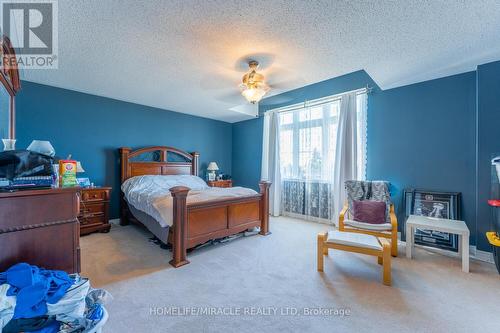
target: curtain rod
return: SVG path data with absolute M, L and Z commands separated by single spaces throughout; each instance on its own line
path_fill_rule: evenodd
M 353 93 L 360 94 L 364 93 L 369 94 L 372 92 L 373 88 L 367 84 L 366 87 L 361 88 L 348 91 L 328 96 L 319 98 L 312 100 L 305 100 L 305 101 L 289 105 L 271 109 L 264 111 L 264 113 L 271 111 L 274 112 L 281 112 L 290 111 L 301 108 L 306 107 L 309 102 L 315 105 L 319 105 L 337 100 L 343 95 Z
M 344 92 L 330 96 L 331 97 L 335 97 L 340 96 L 345 94 L 354 93 L 354 92 L 358 94 L 362 93 L 366 93 L 368 94 L 372 92 L 373 88 L 374 87 L 370 87 L 367 83 L 366 87 L 361 88 L 345 92 Z

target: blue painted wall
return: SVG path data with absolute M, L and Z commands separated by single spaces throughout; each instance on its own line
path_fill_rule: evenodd
M 232 177 L 235 185 L 253 188 L 254 190 L 258 191 L 258 184 L 260 179 L 262 148 L 262 140 L 263 118 L 259 118 L 240 122 L 233 124 L 232 133 L 232 161 L 238 165 L 233 170 Z
M 389 180 L 393 186 L 393 200 L 397 204 L 398 216 L 401 222 L 404 216 L 402 204 L 402 189 L 412 187 L 441 191 L 454 191 L 462 193 L 462 214 L 471 231 L 471 243 L 475 243 L 475 147 L 475 72 L 463 74 L 378 92 L 369 97 L 372 101 L 369 111 L 368 130 L 368 158 L 367 175 L 369 179 L 380 179 Z
M 205 169 L 209 161 L 217 161 L 222 172 L 231 173 L 231 155 L 232 129 L 231 124 L 154 108 L 28 82 L 22 82 L 22 89 L 16 99 L 18 148 L 25 148 L 34 139 L 49 140 L 53 145 L 59 157 L 65 157 L 69 154 L 81 161 L 86 173 L 82 176 L 87 176 L 97 185 L 113 186 L 111 209 L 112 218 L 119 217 L 119 192 L 120 180 L 118 148 L 124 146 L 135 148 L 154 145 L 172 146 L 189 152 L 194 151 L 200 152 L 200 171 Z
M 490 230 L 492 215 L 492 209 L 487 205 L 487 201 L 490 197 L 492 173 L 491 170 L 491 159 L 493 155 L 497 156 L 500 155 L 500 61 L 495 62 L 478 66 L 477 73 L 477 94 L 478 98 L 477 111 L 477 195 L 478 247 L 483 248 L 491 248 L 485 237 L 485 233 Z

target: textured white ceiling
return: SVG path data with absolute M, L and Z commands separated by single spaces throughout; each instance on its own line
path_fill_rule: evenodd
M 190 114 L 232 122 L 251 117 L 235 111 L 244 101 L 243 97 L 224 98 L 225 93 L 236 91 L 242 73 L 235 70 L 237 60 L 248 54 L 263 53 L 272 55 L 272 63 L 269 70 L 278 69 L 277 79 L 288 81 L 287 90 L 363 69 L 384 89 L 475 69 L 477 64 L 500 59 L 500 1 L 474 0 L 469 1 L 411 0 L 389 1 L 277 1 L 182 0 L 174 1 L 148 0 L 59 0 L 59 70 L 24 71 L 21 76 L 26 80 Z M 284 90 L 273 90 L 273 95 Z

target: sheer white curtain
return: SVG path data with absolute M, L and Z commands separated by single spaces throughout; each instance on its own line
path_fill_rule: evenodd
M 339 212 L 345 199 L 344 181 L 352 179 L 364 179 L 366 140 L 366 113 L 367 100 L 366 93 L 353 92 L 341 95 L 337 95 L 269 111 L 264 115 L 264 130 L 262 172 L 262 178 L 272 180 L 270 207 L 273 215 L 283 214 L 313 220 L 332 223 L 337 221 Z
M 280 118 L 278 112 L 268 112 L 264 114 L 263 137 L 263 146 L 261 170 L 261 179 L 273 182 L 270 188 L 270 213 L 274 216 L 279 216 L 281 213 L 281 183 L 280 160 Z
M 367 127 L 368 95 L 364 93 L 357 95 L 356 99 L 357 127 L 357 143 L 358 151 L 357 155 L 358 159 L 357 164 L 358 164 L 357 179 L 360 180 L 366 180 L 367 150 Z
M 358 153 L 357 106 L 356 93 L 350 93 L 341 96 L 340 109 L 336 142 L 336 152 L 333 171 L 333 203 L 335 216 L 338 216 L 344 204 L 346 197 L 344 186 L 345 181 L 358 179 Z

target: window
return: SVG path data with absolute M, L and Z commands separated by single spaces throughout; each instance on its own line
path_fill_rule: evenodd
M 281 177 L 285 180 L 304 180 L 320 182 L 332 182 L 333 173 L 340 107 L 340 100 L 332 98 L 328 101 L 309 106 L 294 107 L 292 111 L 280 111 L 280 157 Z M 357 101 L 358 119 L 358 174 L 364 175 L 365 156 L 364 152 L 366 143 L 365 138 L 365 117 L 362 113 L 364 109 L 360 104 L 364 100 L 358 95 Z

